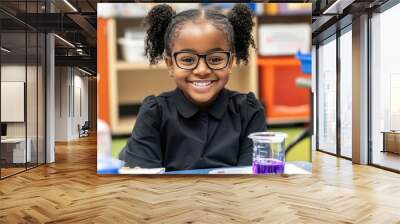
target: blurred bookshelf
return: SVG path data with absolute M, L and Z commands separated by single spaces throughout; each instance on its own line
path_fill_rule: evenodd
M 103 13 L 99 10 L 99 16 L 105 20 L 106 28 L 106 32 L 101 44 L 107 44 L 107 51 L 106 60 L 99 63 L 107 63 L 107 80 L 108 88 L 106 91 L 109 98 L 107 103 L 109 112 L 109 123 L 113 135 L 129 135 L 132 131 L 135 120 L 135 114 L 121 113 L 121 107 L 138 107 L 146 96 L 151 95 L 157 95 L 163 92 L 175 89 L 176 85 L 173 79 L 168 76 L 168 71 L 164 62 L 160 61 L 158 65 L 150 66 L 148 61 L 143 54 L 141 59 L 138 54 L 130 59 L 128 53 L 138 53 L 137 48 L 133 48 L 130 50 L 124 49 L 123 39 L 129 39 L 142 31 L 144 34 L 143 20 L 146 13 L 155 3 L 146 3 L 141 12 L 136 14 L 121 5 L 113 9 L 119 8 L 116 11 Z M 300 7 L 298 12 L 291 13 L 284 9 L 292 7 L 284 6 L 280 7 L 272 4 L 266 4 L 263 6 L 254 8 L 256 16 L 255 21 L 256 27 L 252 30 L 257 44 L 259 25 L 274 24 L 311 23 L 311 4 L 303 4 L 308 6 L 304 6 Z M 228 89 L 234 90 L 245 93 L 250 92 L 254 92 L 257 97 L 261 96 L 260 92 L 258 55 L 255 50 L 251 50 L 249 64 L 234 67 L 227 86 Z M 141 41 L 144 45 L 144 40 L 141 36 Z M 132 46 L 138 44 L 132 42 Z M 103 3 L 102 5 L 108 5 L 108 3 Z
M 151 66 L 147 63 L 146 62 L 140 63 L 132 63 L 125 61 L 117 61 L 116 64 L 116 69 L 120 71 L 127 71 L 132 70 L 130 71 L 143 70 L 166 70 L 167 68 L 165 64 L 155 65 Z

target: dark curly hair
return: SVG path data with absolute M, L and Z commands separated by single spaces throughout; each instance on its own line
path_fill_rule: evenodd
M 204 16 L 204 18 L 211 22 L 214 26 L 225 34 L 230 45 L 231 51 L 235 53 L 236 58 L 236 62 L 238 65 L 242 61 L 246 64 L 248 63 L 249 53 L 249 47 L 251 46 L 255 49 L 255 43 L 251 32 L 254 24 L 252 19 L 253 15 L 249 7 L 245 4 L 236 4 L 227 15 L 222 14 L 220 11 L 208 9 L 204 11 L 197 9 L 183 11 L 177 14 L 169 5 L 161 4 L 152 8 L 145 19 L 145 25 L 147 25 L 147 36 L 145 42 L 145 52 L 150 61 L 150 64 L 156 64 L 161 59 L 165 50 L 166 55 L 170 55 L 174 37 L 178 35 L 179 29 L 188 21 L 193 21 Z

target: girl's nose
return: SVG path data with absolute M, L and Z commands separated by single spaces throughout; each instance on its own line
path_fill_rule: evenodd
M 205 61 L 205 58 L 200 58 L 199 61 L 198 65 L 193 71 L 193 73 L 197 75 L 202 76 L 206 75 L 212 72 L 210 68 L 208 66 Z

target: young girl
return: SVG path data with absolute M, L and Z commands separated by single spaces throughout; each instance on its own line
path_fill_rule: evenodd
M 167 171 L 224 167 L 251 165 L 252 161 L 252 142 L 248 137 L 249 133 L 266 131 L 266 125 L 263 107 L 257 100 L 253 93 L 243 94 L 225 89 L 234 60 L 238 64 L 242 61 L 247 64 L 249 55 L 249 46 L 254 47 L 254 41 L 251 33 L 253 25 L 251 10 L 244 4 L 236 4 L 227 16 L 216 10 L 187 10 L 177 14 L 169 5 L 158 5 L 151 9 L 146 18 L 148 26 L 146 44 L 146 52 L 152 65 L 163 59 L 167 65 L 170 75 L 175 81 L 178 87 L 173 91 L 167 92 L 157 96 L 148 96 L 144 101 L 141 107 L 131 136 L 119 156 L 130 167 L 154 168 L 159 167 L 165 167 Z

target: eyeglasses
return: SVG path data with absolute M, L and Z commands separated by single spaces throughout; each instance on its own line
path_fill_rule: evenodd
M 203 57 L 209 69 L 216 70 L 224 69 L 228 64 L 232 53 L 228 51 L 215 51 L 211 53 L 205 54 L 196 54 L 192 52 L 184 51 L 178 51 L 180 52 L 176 52 L 172 53 L 173 56 L 176 64 L 179 68 L 187 70 L 191 70 L 196 69 L 198 65 L 201 57 L 202 58 Z

